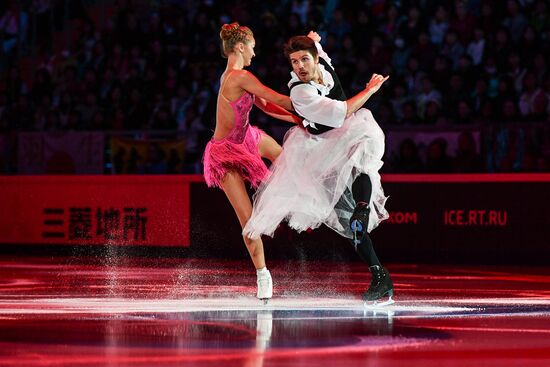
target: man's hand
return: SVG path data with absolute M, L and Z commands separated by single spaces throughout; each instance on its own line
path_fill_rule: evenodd
M 365 89 L 346 101 L 347 107 L 346 118 L 350 116 L 363 106 L 363 105 L 382 85 L 390 76 L 384 77 L 378 74 L 373 74 Z
M 314 41 L 320 43 L 321 39 L 320 35 L 316 32 L 312 31 L 310 31 L 307 36 L 308 37 Z
M 384 77 L 381 75 L 377 74 L 373 74 L 365 89 L 369 90 L 372 94 L 379 90 L 379 89 L 382 85 L 389 77 L 389 76 Z

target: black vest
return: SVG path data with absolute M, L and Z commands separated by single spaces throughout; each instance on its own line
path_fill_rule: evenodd
M 321 57 L 319 57 L 319 61 L 331 75 L 334 81 L 334 86 L 326 97 L 336 100 L 343 101 L 347 100 L 345 93 L 341 85 L 341 83 L 336 73 L 332 67 Z M 335 129 L 332 127 L 320 124 L 314 121 L 311 121 L 316 124 L 316 128 L 314 128 L 310 125 L 306 126 L 307 131 L 312 134 L 317 135 Z M 290 90 L 296 86 L 302 84 L 307 84 L 304 82 L 300 81 L 294 83 L 290 86 Z M 321 93 L 319 90 L 318 92 L 320 95 Z

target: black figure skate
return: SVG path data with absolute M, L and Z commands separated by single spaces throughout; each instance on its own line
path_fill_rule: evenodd
M 363 296 L 366 306 L 383 306 L 393 304 L 395 300 L 392 300 L 393 294 L 393 283 L 388 270 L 383 267 L 376 265 L 369 267 L 371 274 L 371 283 L 368 290 Z M 383 300 L 386 298 L 387 296 L 387 300 Z

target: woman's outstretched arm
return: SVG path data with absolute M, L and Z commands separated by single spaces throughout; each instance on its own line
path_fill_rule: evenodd
M 289 112 L 283 108 L 260 97 L 257 97 L 255 101 L 255 105 L 267 114 L 275 118 L 297 124 L 300 124 L 303 119 Z
M 262 84 L 253 74 L 245 70 L 233 71 L 234 76 L 233 77 L 237 85 L 248 92 L 253 94 L 258 97 L 262 98 L 287 110 L 293 110 L 291 103 L 290 98 L 275 91 Z

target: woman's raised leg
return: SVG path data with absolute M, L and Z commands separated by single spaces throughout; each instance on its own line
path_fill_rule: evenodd
M 272 162 L 279 156 L 282 151 L 282 147 L 271 137 L 269 135 L 263 134 L 258 146 L 260 155 L 265 158 L 266 158 Z

